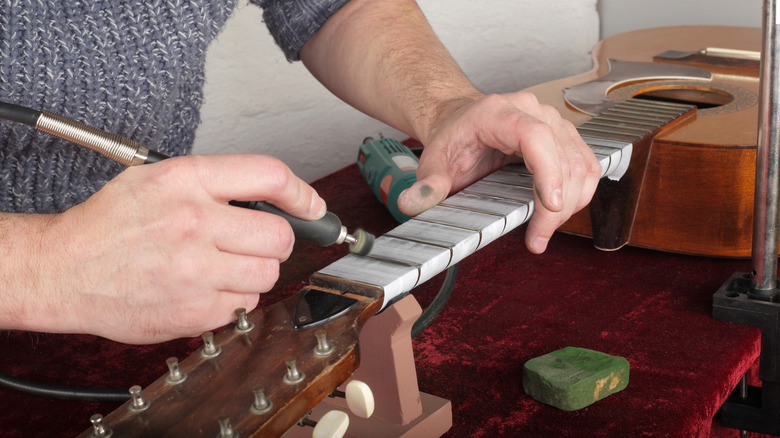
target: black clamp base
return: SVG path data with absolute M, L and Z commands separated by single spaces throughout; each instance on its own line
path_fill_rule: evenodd
M 780 306 L 775 297 L 759 296 L 752 294 L 750 274 L 735 273 L 713 296 L 713 318 L 718 320 L 737 323 L 759 328 L 762 334 L 759 376 L 762 382 L 762 387 L 748 387 L 746 394 L 737 388 L 720 409 L 721 422 L 724 427 L 780 436 Z

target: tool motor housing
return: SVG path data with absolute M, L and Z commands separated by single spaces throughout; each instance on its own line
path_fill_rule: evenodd
M 399 210 L 397 201 L 401 192 L 411 186 L 417 179 L 416 172 L 419 159 L 408 147 L 393 139 L 385 138 L 376 139 L 367 138 L 360 147 L 357 158 L 357 165 L 363 177 L 371 188 L 378 200 L 384 204 L 391 214 L 397 221 L 403 223 L 411 218 Z

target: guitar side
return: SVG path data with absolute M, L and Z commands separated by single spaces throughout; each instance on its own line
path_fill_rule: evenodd
M 688 63 L 693 66 L 708 69 L 714 77 L 709 82 L 674 80 L 638 80 L 618 85 L 608 93 L 609 100 L 618 102 L 644 93 L 657 93 L 688 98 L 708 104 L 714 101 L 714 107 L 700 107 L 694 115 L 663 129 L 642 145 L 647 154 L 635 154 L 626 183 L 636 198 L 624 208 L 631 210 L 622 224 L 623 241 L 607 249 L 616 249 L 624 244 L 678 253 L 730 257 L 750 257 L 752 241 L 752 219 L 758 115 L 758 69 L 737 65 Z M 619 35 L 604 40 L 593 48 L 594 69 L 586 73 L 529 88 L 541 101 L 558 109 L 564 117 L 578 126 L 592 118 L 567 104 L 564 99 L 564 89 L 601 78 L 609 72 L 608 59 L 639 62 L 653 62 L 655 56 L 668 50 L 693 51 L 708 47 L 755 51 L 761 50 L 761 29 L 712 26 L 687 26 L 642 30 Z M 598 210 L 602 204 L 594 201 L 591 206 L 576 215 L 560 229 L 566 232 L 592 237 L 594 219 L 612 213 Z

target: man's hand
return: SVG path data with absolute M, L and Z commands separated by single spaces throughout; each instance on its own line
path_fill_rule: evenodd
M 301 58 L 314 75 L 334 93 L 355 107 L 421 141 L 425 146 L 418 170 L 418 183 L 403 194 L 399 200 L 401 211 L 413 215 L 441 201 L 450 193 L 484 176 L 508 161 L 522 159 L 534 174 L 536 187 L 536 211 L 528 227 L 526 241 L 530 250 L 537 253 L 544 251 L 554 230 L 589 201 L 597 184 L 599 165 L 572 125 L 551 107 L 539 104 L 534 96 L 526 92 L 484 96 L 470 82 L 438 39 L 414 0 L 351 0 L 327 21 L 301 51 Z
M 418 182 L 399 197 L 399 208 L 408 215 L 416 215 L 442 201 L 452 192 L 457 191 L 501 166 L 521 157 L 534 176 L 536 209 L 526 231 L 526 246 L 534 253 L 543 253 L 553 232 L 573 214 L 588 204 L 597 185 L 601 169 L 593 153 L 580 137 L 571 123 L 563 119 L 553 107 L 540 104 L 531 93 L 517 92 L 509 94 L 485 96 L 476 100 L 466 99 L 449 103 L 439 124 L 434 126 L 421 158 L 417 173 Z
M 59 215 L 30 217 L 40 236 L 28 238 L 34 262 L 17 268 L 10 292 L 25 295 L 15 297 L 20 304 L 16 314 L 0 315 L 0 319 L 13 316 L 12 328 L 94 334 L 127 343 L 153 343 L 186 336 L 194 336 L 231 322 L 236 308 L 254 309 L 258 301 L 258 294 L 271 289 L 279 275 L 279 264 L 288 258 L 295 239 L 288 223 L 278 216 L 228 205 L 228 201 L 265 200 L 296 216 L 306 219 L 317 219 L 326 212 L 325 203 L 312 188 L 295 176 L 284 164 L 268 156 L 229 156 L 198 156 L 174 158 L 154 164 L 129 168 L 85 202 Z

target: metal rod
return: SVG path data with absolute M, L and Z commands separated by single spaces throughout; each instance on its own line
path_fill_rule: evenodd
M 780 161 L 780 131 L 778 130 L 780 94 L 778 71 L 779 47 L 777 30 L 780 19 L 775 0 L 765 0 L 763 11 L 763 24 L 762 57 L 760 79 L 761 96 L 759 106 L 759 126 L 757 150 L 754 219 L 752 256 L 753 274 L 751 289 L 754 296 L 772 300 L 776 297 L 778 242 L 778 168 Z

